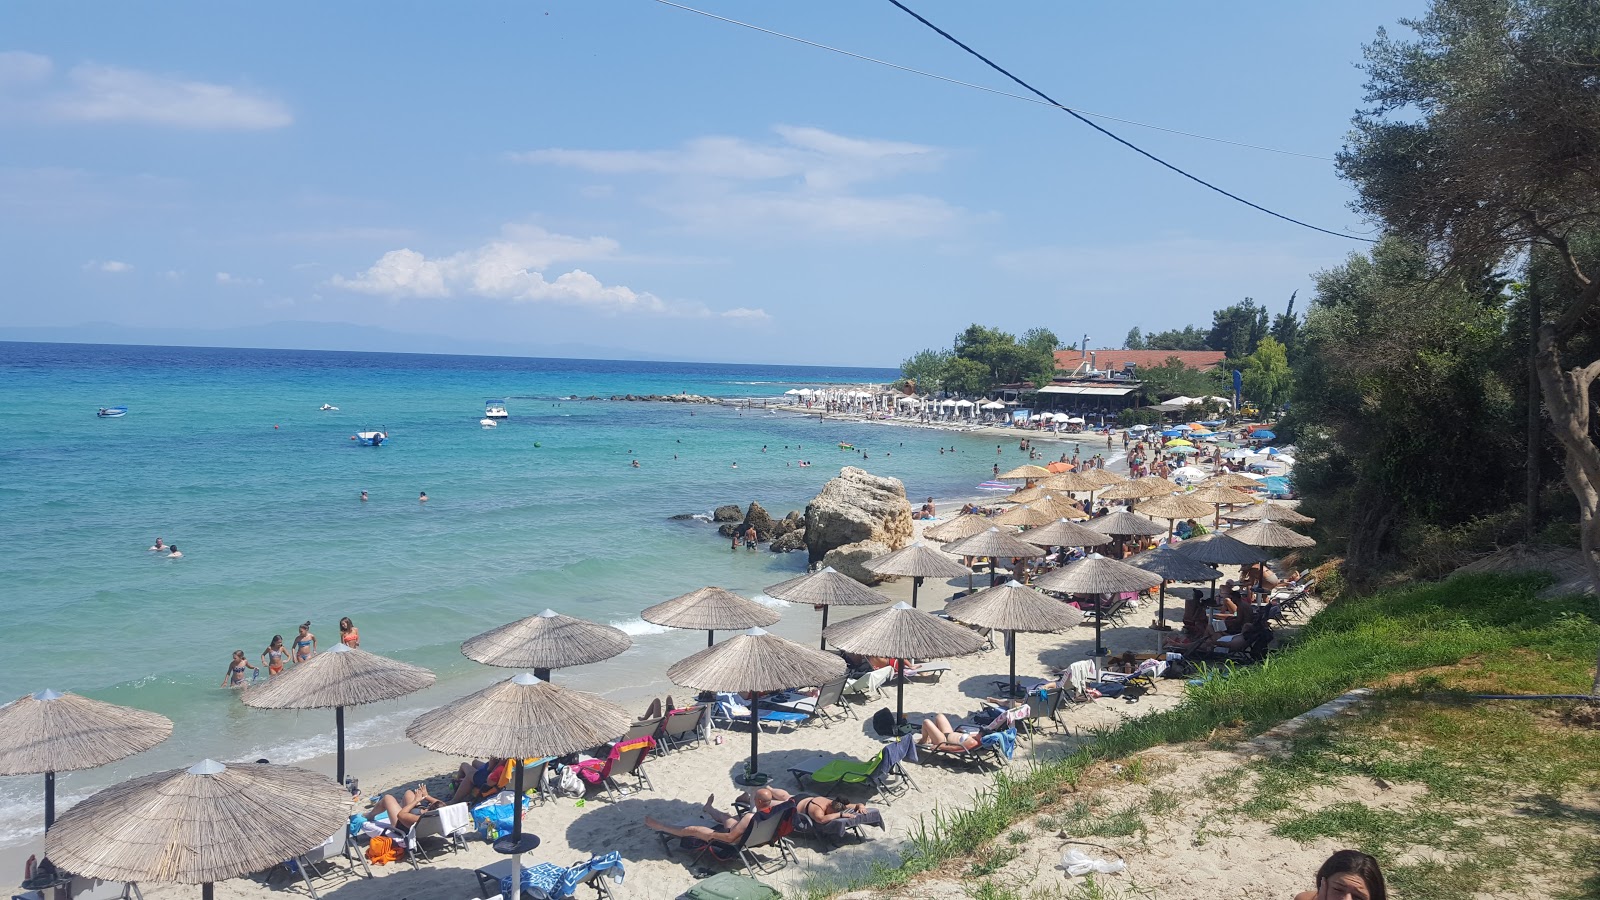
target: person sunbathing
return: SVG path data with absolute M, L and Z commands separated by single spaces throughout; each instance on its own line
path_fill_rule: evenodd
M 781 789 L 761 788 L 749 795 L 753 807 L 752 811 L 741 816 L 734 816 L 716 809 L 713 805 L 715 801 L 714 795 L 709 796 L 702 809 L 705 815 L 718 824 L 716 828 L 699 825 L 674 826 L 665 824 L 649 816 L 644 817 L 644 824 L 650 829 L 677 837 L 729 844 L 738 844 L 757 813 L 767 813 L 775 804 L 788 800 L 790 795 Z
M 920 738 L 919 745 L 939 751 L 961 752 L 975 749 L 981 745 L 981 734 L 960 731 L 953 727 L 946 716 L 941 713 L 923 720 L 920 726 Z M 1006 717 L 1002 715 L 994 721 L 1002 721 Z
M 450 801 L 454 803 L 491 795 L 496 792 L 506 759 L 492 758 L 485 762 L 474 760 L 459 767 L 459 780 Z
M 425 784 L 418 784 L 416 789 L 406 791 L 401 800 L 387 793 L 378 798 L 367 812 L 367 819 L 375 819 L 379 813 L 387 813 L 390 825 L 401 830 L 408 830 L 416 824 L 424 813 L 437 804 L 437 800 L 429 795 Z
M 814 824 L 821 825 L 836 820 L 853 818 L 870 810 L 862 803 L 847 803 L 841 800 L 818 795 L 801 798 L 796 805 L 796 811 L 810 818 Z

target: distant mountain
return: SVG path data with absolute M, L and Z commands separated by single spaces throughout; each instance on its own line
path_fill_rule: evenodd
M 58 343 L 83 343 L 388 352 L 657 361 L 697 361 L 679 356 L 666 355 L 655 349 L 647 353 L 616 347 L 575 343 L 535 344 L 473 340 L 392 331 L 376 327 L 342 323 L 308 322 L 283 322 L 218 329 L 198 329 L 126 326 L 102 322 L 68 326 L 20 327 L 0 326 L 0 340 Z

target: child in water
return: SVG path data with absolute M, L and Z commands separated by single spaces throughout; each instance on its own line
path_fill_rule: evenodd
M 274 635 L 269 645 L 261 654 L 261 661 L 266 667 L 270 677 L 275 677 L 283 672 L 289 657 L 288 651 L 284 648 L 282 635 Z
M 221 686 L 228 687 L 240 687 L 245 684 L 244 673 L 247 669 L 259 672 L 258 668 L 247 661 L 245 653 L 242 649 L 234 651 L 232 660 L 225 674 L 224 680 Z

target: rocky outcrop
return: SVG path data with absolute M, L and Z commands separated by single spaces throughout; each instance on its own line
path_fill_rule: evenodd
M 898 479 L 876 476 L 856 467 L 844 467 L 838 477 L 827 482 L 819 494 L 806 507 L 804 523 L 810 562 L 822 561 L 835 549 L 865 541 L 875 542 L 883 548 L 880 553 L 902 548 L 911 541 L 913 534 L 911 507 L 906 498 L 903 485 Z
M 690 513 L 686 513 L 682 514 L 676 514 L 668 517 L 668 521 L 690 521 L 696 519 L 696 514 Z
M 864 563 L 873 558 L 889 553 L 892 549 L 879 541 L 867 540 L 837 547 L 827 553 L 822 560 L 822 566 L 831 566 L 837 571 L 869 586 L 882 582 L 887 578 L 864 568 Z
M 742 521 L 742 531 L 754 527 L 760 541 L 770 541 L 774 536 L 774 520 L 759 503 L 751 501 Z
M 804 529 L 795 529 L 787 532 L 773 539 L 768 548 L 773 552 L 792 552 L 806 549 Z
M 727 504 L 718 507 L 713 511 L 712 521 L 720 523 L 725 522 L 739 522 L 743 520 L 743 512 L 737 504 Z
M 658 395 L 641 395 L 627 394 L 625 395 L 613 395 L 609 399 L 613 401 L 638 402 L 660 402 L 706 404 L 713 404 L 721 402 L 716 398 L 690 394 Z
M 731 537 L 736 533 L 743 533 L 743 525 L 739 522 L 730 522 L 719 525 L 717 530 L 720 535 L 724 537 Z

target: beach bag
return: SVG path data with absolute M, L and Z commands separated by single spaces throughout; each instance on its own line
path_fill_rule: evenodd
M 897 731 L 894 713 L 885 706 L 875 713 L 872 718 L 872 727 L 877 734 L 882 737 L 895 737 Z
M 397 844 L 392 838 L 386 835 L 376 835 L 371 838 L 366 853 L 367 860 L 376 865 L 384 865 L 402 860 L 404 855 L 404 849 Z
M 585 792 L 585 788 L 578 776 L 573 766 L 563 766 L 556 786 L 559 793 L 566 796 L 582 796 Z
M 781 896 L 779 892 L 751 878 L 730 872 L 720 872 L 700 882 L 686 892 L 683 896 L 692 900 L 778 900 Z

